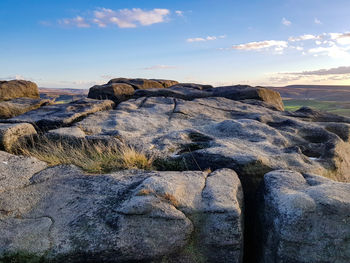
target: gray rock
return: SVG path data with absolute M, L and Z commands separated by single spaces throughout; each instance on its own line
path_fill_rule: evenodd
M 178 82 L 170 80 L 150 79 L 152 80 L 144 79 L 134 79 L 120 78 L 116 78 L 111 80 L 106 84 L 102 85 L 96 85 L 90 88 L 89 91 L 88 98 L 104 100 L 102 99 L 108 99 L 112 100 L 117 104 L 123 101 L 130 99 L 134 94 L 136 90 L 142 90 L 146 89 L 155 88 L 160 89 L 169 87 L 174 85 L 178 83 Z
M 44 99 L 19 98 L 18 98 L 7 101 L 1 101 L 0 104 L 0 119 L 5 119 L 17 116 L 29 111 L 36 109 L 42 106 L 50 104 L 52 101 L 47 99 L 43 100 Z
M 27 123 L 12 124 L 10 123 L 0 123 L 0 150 L 11 151 L 11 150 L 16 143 L 20 140 L 26 137 L 31 136 L 36 134 L 36 130 L 35 129 L 31 124 Z
M 201 172 L 162 172 L 124 171 L 106 175 L 86 175 L 74 166 L 60 166 L 44 169 L 45 165 L 40 166 L 36 164 L 37 170 L 16 177 L 19 181 L 14 184 L 6 173 L 2 174 L 6 183 L 0 192 L 0 257 L 18 252 L 30 254 L 42 259 L 60 262 L 123 262 L 127 261 L 162 262 L 168 259 L 172 262 L 214 262 L 241 262 L 242 256 L 243 223 L 242 219 L 243 199 L 241 185 L 235 172 L 227 169 L 219 170 L 209 174 Z M 6 159 L 17 158 L 1 152 L 0 157 Z
M 23 97 L 34 98 L 38 99 L 39 97 L 39 93 L 37 85 L 34 82 L 22 80 L 13 80 L 9 81 L 0 81 L 0 101 L 5 100 L 10 100 L 10 99 Z
M 66 127 L 62 128 L 51 130 L 47 133 L 46 133 L 49 138 L 55 139 L 59 139 L 59 140 L 63 139 L 74 140 L 78 139 L 82 139 L 86 137 L 85 133 L 78 127 Z
M 226 167 L 234 169 L 240 176 L 243 181 L 248 180 L 256 187 L 264 174 L 272 170 L 281 169 L 292 169 L 296 171 L 336 177 L 339 181 L 350 181 L 350 158 L 348 141 L 344 141 L 345 135 L 324 126 L 326 123 L 316 123 L 290 116 L 288 112 L 275 111 L 262 106 L 249 104 L 224 98 L 206 98 L 187 101 L 179 99 L 159 97 L 142 98 L 121 103 L 114 111 L 96 113 L 75 125 L 91 136 L 104 136 L 117 137 L 135 146 L 162 158 L 166 157 L 186 160 L 186 169 L 210 168 L 215 169 Z
M 134 96 L 135 98 L 144 97 L 170 97 L 182 99 L 187 100 L 192 100 L 197 98 L 218 97 L 222 97 L 227 98 L 233 100 L 251 100 L 262 101 L 276 109 L 283 111 L 284 107 L 282 100 L 278 92 L 266 88 L 260 87 L 255 87 L 239 85 L 235 86 L 230 86 L 213 88 L 213 87 L 208 85 L 190 84 L 178 84 L 165 89 L 157 89 L 137 90 Z
M 31 123 L 36 127 L 41 130 L 47 130 L 54 129 L 67 126 L 85 117 L 90 114 L 100 111 L 111 109 L 114 105 L 114 102 L 107 100 L 102 101 L 98 100 L 88 99 L 83 99 L 64 104 L 58 104 L 46 106 L 28 112 L 19 116 L 6 120 L 6 122 L 15 123 Z
M 260 222 L 262 238 L 259 242 L 262 247 L 262 251 L 260 262 L 289 262 L 302 263 L 313 262 L 317 263 L 330 262 L 337 262 L 341 263 L 350 262 L 350 184 L 346 183 L 338 183 L 319 176 L 307 174 L 303 175 L 299 173 L 284 170 L 271 172 L 265 175 L 264 180 L 264 186 L 258 199 L 262 201 L 260 209 Z

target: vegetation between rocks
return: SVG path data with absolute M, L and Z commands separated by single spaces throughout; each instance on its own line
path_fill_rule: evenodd
M 63 164 L 72 164 L 77 166 L 89 173 L 107 173 L 118 170 L 129 169 L 140 169 L 149 170 L 153 169 L 153 157 L 147 155 L 131 146 L 125 144 L 94 142 L 92 142 L 85 140 L 78 141 L 74 143 L 63 140 L 51 140 L 44 136 L 40 136 L 40 138 L 32 138 L 24 142 L 19 143 L 13 150 L 15 154 L 34 157 L 47 163 L 51 166 Z

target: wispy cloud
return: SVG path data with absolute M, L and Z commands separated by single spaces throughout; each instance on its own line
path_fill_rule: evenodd
M 88 28 L 92 26 L 92 25 L 96 25 L 101 28 L 109 26 L 117 26 L 120 28 L 134 28 L 140 26 L 147 26 L 158 23 L 166 22 L 168 16 L 171 12 L 167 9 L 160 9 L 156 8 L 152 10 L 144 10 L 139 8 L 127 9 L 114 10 L 106 8 L 100 8 L 92 12 L 94 16 L 86 18 L 81 16 L 77 16 L 73 18 L 65 18 L 58 21 L 60 25 L 66 26 L 84 28 Z
M 177 15 L 182 17 L 183 15 L 184 17 L 184 12 L 180 10 L 176 10 L 175 13 Z
M 329 34 L 332 40 L 335 40 L 338 44 L 345 45 L 350 45 L 350 32 L 345 32 L 347 33 L 331 33 Z
M 295 75 L 337 75 L 350 74 L 350 66 L 341 66 L 339 67 L 327 69 L 323 69 L 308 71 L 296 72 L 292 73 L 288 73 L 288 74 Z
M 323 23 L 317 18 L 314 18 L 314 23 L 320 25 Z
M 27 78 L 21 75 L 12 75 L 14 76 L 0 77 L 0 80 L 22 80 L 26 79 L 29 80 L 29 78 Z
M 84 18 L 80 16 L 76 16 L 75 18 L 67 18 L 59 20 L 59 24 L 66 26 L 69 26 L 81 28 L 89 28 L 91 26 Z
M 178 68 L 176 66 L 164 65 L 155 65 L 153 66 L 142 68 L 144 70 L 161 70 L 170 69 L 174 69 Z
M 202 42 L 211 41 L 219 39 L 223 39 L 226 38 L 226 35 L 222 35 L 220 36 L 208 36 L 204 38 L 203 37 L 189 38 L 185 41 L 192 43 L 190 42 Z
M 281 23 L 286 26 L 290 26 L 292 23 L 292 22 L 283 17 Z
M 288 40 L 292 42 L 303 41 L 307 40 L 311 40 L 320 39 L 320 36 L 317 36 L 309 34 L 305 34 L 297 37 L 289 37 L 289 39 Z
M 264 41 L 254 42 L 245 43 L 245 44 L 236 45 L 232 46 L 232 49 L 240 50 L 253 51 L 251 50 L 256 51 L 267 50 L 272 48 L 273 50 L 278 52 L 282 51 L 286 48 L 288 47 L 288 42 L 284 41 L 268 40 Z

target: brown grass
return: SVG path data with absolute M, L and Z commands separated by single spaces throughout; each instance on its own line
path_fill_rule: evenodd
M 93 143 L 86 140 L 81 141 L 77 141 L 77 143 L 70 143 L 64 140 L 51 140 L 46 137 L 42 136 L 40 138 L 31 140 L 25 143 L 21 143 L 15 148 L 14 153 L 26 156 L 32 156 L 47 163 L 51 166 L 63 164 L 72 164 L 77 166 L 89 173 L 106 173 L 118 170 L 131 169 L 138 169 L 151 170 L 153 167 L 153 157 L 148 157 L 142 152 L 137 150 L 133 147 L 125 145 L 107 144 L 101 142 Z

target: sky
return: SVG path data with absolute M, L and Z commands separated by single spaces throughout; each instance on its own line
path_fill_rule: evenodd
M 180 0 L 176 1 L 152 0 L 0 0 L 0 80 L 25 79 L 35 81 L 40 87 L 63 88 L 88 88 L 94 85 L 105 83 L 110 79 L 116 77 L 173 79 L 182 82 L 191 82 L 211 84 L 217 86 L 223 85 L 242 84 L 270 86 L 281 86 L 293 84 L 305 84 L 350 85 L 350 0 L 342 0 Z

